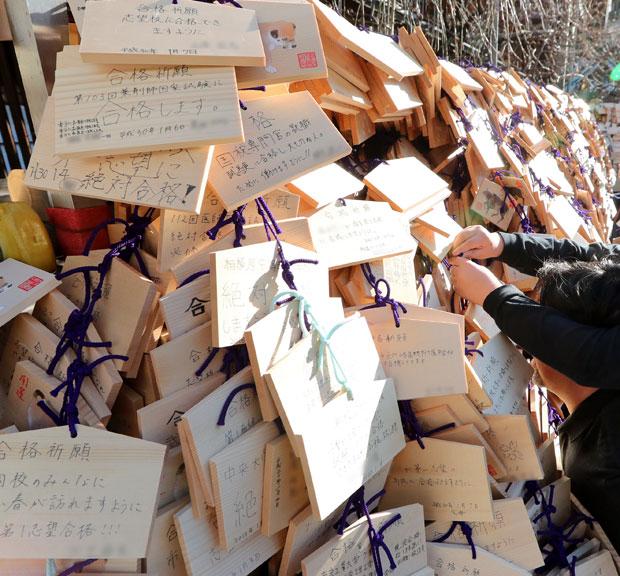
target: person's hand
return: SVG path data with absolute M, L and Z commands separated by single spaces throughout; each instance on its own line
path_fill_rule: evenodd
M 481 225 L 474 225 L 466 228 L 456 235 L 452 247 L 452 254 L 456 256 L 461 256 L 467 258 L 472 258 L 481 259 L 497 257 L 501 255 L 504 245 L 502 238 L 498 233 L 491 233 Z
M 450 271 L 454 290 L 460 296 L 475 304 L 482 305 L 487 296 L 494 290 L 504 284 L 488 269 L 462 257 L 453 257 L 448 260 L 451 266 Z

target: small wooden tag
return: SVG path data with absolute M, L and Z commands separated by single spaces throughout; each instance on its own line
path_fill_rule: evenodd
M 165 450 L 164 446 L 84 426 L 78 426 L 78 438 L 72 439 L 66 426 L 12 434 L 1 441 L 2 472 L 9 477 L 22 478 L 19 485 L 7 483 L 0 488 L 0 500 L 11 503 L 3 513 L 3 520 L 15 528 L 0 544 L 0 558 L 58 557 L 63 558 L 87 557 L 128 558 L 144 557 L 157 499 L 157 491 Z M 34 518 L 34 509 L 39 510 Z
M 286 185 L 288 189 L 297 194 L 310 206 L 316 209 L 342 198 L 346 198 L 360 192 L 364 186 L 362 182 L 338 164 L 332 163 L 312 171 L 304 175 L 294 179 Z
M 356 200 L 346 200 L 345 204 L 335 203 L 327 205 L 311 216 L 309 220 L 313 241 L 322 263 L 333 269 L 371 261 L 390 256 L 411 252 L 416 246 L 410 235 L 406 218 L 401 214 L 392 210 L 387 203 Z
M 261 66 L 265 64 L 265 56 L 254 10 L 229 10 L 226 6 L 207 4 L 196 4 L 188 0 L 178 0 L 173 4 L 165 0 L 156 0 L 147 4 L 140 0 L 107 0 L 106 3 L 88 2 L 85 9 L 81 34 L 80 55 L 85 62 L 99 62 L 107 64 L 178 64 L 200 66 Z M 115 30 L 111 36 L 108 30 Z
M 251 390 L 243 390 L 234 397 L 227 412 L 224 425 L 218 425 L 218 419 L 228 397 L 236 387 L 253 381 L 249 367 L 237 373 L 188 410 L 182 417 L 182 422 L 186 432 L 186 441 L 195 469 L 203 500 L 210 506 L 215 505 L 209 460 L 261 421 L 261 416 L 255 392 Z
M 223 347 L 236 344 L 243 340 L 244 332 L 254 323 L 267 315 L 271 308 L 273 299 L 278 293 L 289 289 L 282 278 L 281 268 L 277 254 L 276 244 L 274 241 L 211 253 L 211 297 L 213 301 L 213 316 L 212 325 L 214 346 Z M 323 263 L 314 264 L 301 263 L 294 267 L 295 283 L 300 293 L 311 294 L 318 298 L 328 298 L 328 276 Z M 283 242 L 282 249 L 288 260 L 300 258 L 304 259 L 317 260 L 317 254 Z
M 263 490 L 261 531 L 265 536 L 270 536 L 287 527 L 292 518 L 304 509 L 309 503 L 301 462 L 295 455 L 287 435 L 282 435 L 267 443 L 265 451 L 265 468 Z
M 275 310 L 251 326 L 245 333 L 245 338 L 262 414 L 265 421 L 272 421 L 279 417 L 277 410 L 264 377 L 267 372 L 275 363 L 284 358 L 293 345 L 301 340 L 302 332 L 299 324 L 298 305 L 295 301 Z M 341 300 L 337 298 L 330 298 L 323 303 L 315 300 L 312 305 L 313 313 L 320 323 L 325 326 L 334 323 L 344 320 L 344 315 Z
M 183 149 L 141 152 L 89 158 L 63 158 L 54 153 L 54 97 L 50 96 L 47 100 L 26 174 L 24 183 L 33 188 L 108 200 L 125 201 L 133 204 L 171 209 L 186 212 L 199 212 L 212 156 L 213 147 L 207 146 Z
M 112 154 L 142 153 L 147 151 L 204 146 L 210 144 L 241 141 L 243 135 L 233 67 L 195 67 L 167 65 L 149 68 L 125 65 L 82 64 L 57 70 L 54 88 L 54 151 L 61 156 L 90 156 Z
M 149 574 L 165 574 L 169 576 L 187 576 L 176 527 L 174 523 L 174 515 L 187 504 L 187 499 L 171 503 L 158 511 L 154 520 L 146 558 L 146 568 Z
M 493 403 L 492 407 L 485 411 L 491 414 L 528 414 L 529 410 L 525 398 L 526 391 L 530 380 L 533 374 L 533 369 L 508 338 L 502 334 L 498 334 L 480 348 L 484 355 L 475 355 L 472 361 L 473 368 L 480 379 L 486 392 L 489 396 Z
M 249 574 L 281 549 L 284 543 L 285 535 L 283 531 L 271 537 L 265 537 L 257 530 L 249 539 L 228 551 L 223 550 L 219 547 L 218 532 L 215 510 L 211 508 L 207 509 L 206 518 L 195 518 L 192 512 L 191 506 L 187 506 L 174 515 L 187 572 L 193 576 L 229 576 L 239 570 L 240 566 L 245 566 L 243 573 Z
M 369 324 L 386 375 L 394 380 L 398 399 L 408 399 L 428 396 L 467 393 L 467 388 L 462 341 L 458 326 L 454 324 L 412 320 L 403 315 L 400 321 L 400 327 L 396 328 L 393 320 L 381 324 L 373 323 Z
M 544 475 L 540 460 L 538 456 L 531 429 L 529 415 L 515 415 L 498 414 L 485 416 L 490 428 L 484 435 L 506 468 L 507 474 L 501 481 L 533 480 L 543 479 Z
M 300 457 L 303 467 L 314 516 L 323 520 L 350 496 L 355 490 L 394 458 L 406 446 L 393 384 L 390 379 L 364 383 L 365 387 L 356 389 L 354 398 L 351 402 L 345 395 L 341 395 L 330 402 L 311 419 L 301 431 Z
M 5 324 L 45 295 L 55 289 L 60 283 L 52 274 L 10 258 L 0 262 L 0 326 Z
M 386 485 L 386 493 L 380 507 L 385 509 L 400 505 L 406 502 L 420 502 L 424 507 L 426 520 L 477 521 L 492 521 L 493 517 L 491 493 L 487 478 L 487 466 L 484 448 L 432 438 L 424 438 L 425 449 L 421 448 L 417 442 L 413 441 L 408 442 L 404 450 L 397 455 L 392 464 Z
M 369 515 L 376 531 L 394 516 L 400 513 L 400 518 L 388 527 L 383 534 L 383 540 L 392 554 L 397 567 L 389 572 L 395 576 L 410 576 L 427 565 L 427 555 L 424 531 L 424 516 L 422 507 L 418 503 Z M 372 557 L 371 545 L 368 535 L 368 522 L 366 518 L 362 518 L 346 529 L 342 536 L 336 536 L 302 560 L 302 575 L 311 576 L 327 573 L 337 576 L 346 576 L 349 571 L 348 566 L 358 566 L 356 573 L 362 576 L 373 576 L 376 572 Z
M 487 551 L 483 548 L 477 549 L 477 557 L 473 560 L 470 546 L 464 545 L 437 543 L 429 542 L 427 546 L 430 567 L 435 570 L 435 576 L 451 576 L 451 574 L 460 572 L 466 575 L 467 571 L 480 576 L 523 576 L 531 574 L 530 570 L 525 570 Z

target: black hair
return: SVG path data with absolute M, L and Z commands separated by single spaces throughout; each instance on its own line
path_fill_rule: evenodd
M 580 323 L 598 326 L 611 326 L 620 324 L 620 259 L 610 258 L 600 261 L 584 262 L 546 261 L 538 273 L 541 304 L 554 308 Z

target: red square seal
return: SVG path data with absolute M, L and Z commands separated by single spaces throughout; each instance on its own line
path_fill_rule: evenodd
M 31 277 L 20 284 L 18 286 L 20 289 L 27 292 L 38 285 L 44 281 L 41 278 L 36 276 Z
M 302 52 L 297 54 L 299 66 L 302 69 L 317 68 L 318 66 L 316 54 L 313 50 L 308 52 Z

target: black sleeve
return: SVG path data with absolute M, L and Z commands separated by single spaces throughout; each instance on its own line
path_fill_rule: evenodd
M 620 326 L 606 327 L 598 327 L 581 324 L 572 320 L 554 309 L 540 305 L 527 297 L 518 289 L 510 285 L 504 285 L 491 292 L 484 301 L 484 308 L 494 319 L 499 328 L 516 343 L 531 354 L 583 386 L 620 390 L 620 371 L 617 366 L 620 355 Z
M 504 248 L 499 260 L 524 273 L 534 275 L 546 260 L 583 261 L 599 260 L 607 256 L 614 255 L 620 256 L 620 245 L 597 243 L 589 244 L 582 244 L 566 239 L 558 240 L 553 235 L 510 233 L 499 232 L 504 244 Z

